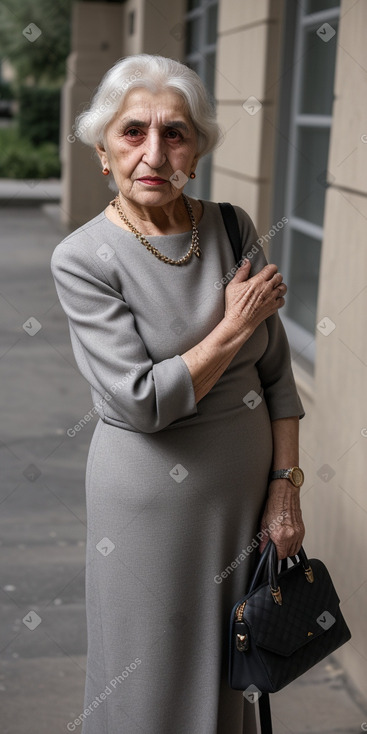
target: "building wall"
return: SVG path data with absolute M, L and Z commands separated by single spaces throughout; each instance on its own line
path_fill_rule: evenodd
M 366 612 L 367 606 L 366 537 L 367 505 L 366 483 L 367 455 L 367 349 L 366 326 L 367 302 L 367 258 L 366 235 L 367 207 L 367 48 L 365 38 L 367 23 L 367 3 L 342 0 L 338 45 L 332 132 L 328 168 L 331 185 L 327 192 L 318 307 L 318 322 L 327 316 L 336 326 L 327 337 L 317 331 L 316 354 L 315 395 L 313 410 L 315 468 L 313 494 L 313 545 L 333 570 L 333 575 L 353 637 L 338 653 L 338 657 L 357 685 L 366 693 L 367 662 Z M 325 481 L 317 473 L 326 463 L 333 471 L 320 472 L 331 477 Z
M 238 0 L 225 0 L 219 7 L 216 89 L 218 120 L 225 133 L 225 139 L 214 155 L 212 190 L 212 198 L 217 201 L 228 200 L 245 208 L 253 218 L 260 234 L 266 233 L 271 225 L 270 214 L 276 116 L 277 112 L 278 71 L 280 59 L 283 1 L 262 0 L 255 3 Z M 242 106 L 252 96 L 262 105 L 256 112 L 256 100 L 253 114 L 249 114 Z
M 367 503 L 364 478 L 367 466 L 367 341 L 366 337 L 367 279 L 366 221 L 367 215 L 367 159 L 366 86 L 367 52 L 364 30 L 367 26 L 367 3 L 342 0 L 340 18 L 333 118 L 329 164 L 331 186 L 327 191 L 317 322 L 326 316 L 337 325 L 327 338 L 318 330 L 315 373 L 314 378 L 294 364 L 294 370 L 299 391 L 307 415 L 300 423 L 300 464 L 305 469 L 306 479 L 302 492 L 302 505 L 306 528 L 305 548 L 312 555 L 321 557 L 329 568 L 354 638 L 336 654 L 359 689 L 364 690 L 367 677 L 367 641 L 365 631 L 365 610 L 367 606 L 367 578 L 365 567 L 364 523 L 367 518 Z M 279 94 L 280 55 L 284 2 L 227 0 L 220 3 L 216 95 L 218 102 L 218 118 L 225 131 L 225 141 L 214 155 L 212 194 L 214 200 L 229 200 L 244 207 L 253 218 L 260 234 L 267 233 L 271 225 L 271 200 L 275 182 L 273 178 L 275 127 Z M 252 95 L 263 105 L 255 114 L 249 115 L 241 106 Z
M 144 0 L 127 0 L 123 6 L 123 34 L 122 55 L 128 55 L 138 53 L 153 53 L 182 60 L 185 28 L 183 20 L 186 4 L 185 0 L 162 0 L 158 3 L 151 3 Z M 129 16 L 132 12 L 135 16 L 135 31 L 134 35 L 129 35 Z
M 274 160 L 278 106 L 284 3 L 261 0 L 255 3 L 238 0 L 227 0 L 220 4 L 218 29 L 217 72 L 216 96 L 219 122 L 225 134 L 224 142 L 214 155 L 212 186 L 212 198 L 217 201 L 228 200 L 243 207 L 253 219 L 259 235 L 267 234 L 272 224 L 272 201 L 274 181 Z M 313 517 L 314 451 L 313 414 L 314 408 L 314 384 L 309 375 L 294 365 L 298 388 L 306 413 L 300 424 L 300 464 L 304 468 L 306 479 L 303 491 L 303 512 L 307 526 L 311 526 Z M 250 114 L 242 107 L 249 97 L 255 97 L 262 105 L 255 114 Z

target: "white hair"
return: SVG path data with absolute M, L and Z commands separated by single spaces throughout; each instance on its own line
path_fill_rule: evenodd
M 104 147 L 104 134 L 106 127 L 110 124 L 120 108 L 127 93 L 136 88 L 145 88 L 155 93 L 159 91 L 169 89 L 183 97 L 198 138 L 198 153 L 200 157 L 212 151 L 221 137 L 221 131 L 216 121 L 213 102 L 199 76 L 191 69 L 178 61 L 157 55 L 139 54 L 121 59 L 105 74 L 91 102 L 90 107 L 76 118 L 76 127 L 74 135 L 86 144 L 94 147 L 97 143 Z

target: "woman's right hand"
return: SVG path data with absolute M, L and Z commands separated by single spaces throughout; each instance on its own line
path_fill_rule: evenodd
M 216 383 L 239 350 L 260 324 L 264 320 L 273 314 L 285 303 L 284 296 L 287 290 L 282 277 L 275 265 L 267 265 L 258 273 L 250 278 L 251 263 L 247 261 L 239 268 L 231 281 L 227 286 L 225 292 L 225 304 L 226 308 L 224 317 L 204 339 L 181 356 L 187 366 L 191 376 L 197 404 L 207 394 Z
M 236 334 L 241 333 L 241 331 L 250 329 L 254 331 L 260 323 L 273 314 L 285 304 L 284 297 L 287 291 L 287 287 L 283 282 L 283 278 L 274 264 L 268 264 L 258 273 L 250 278 L 251 263 L 247 260 L 238 269 L 235 275 L 225 289 L 225 313 L 224 320 L 234 329 Z

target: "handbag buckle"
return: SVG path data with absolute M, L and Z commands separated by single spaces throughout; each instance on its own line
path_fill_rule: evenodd
M 314 576 L 313 571 L 310 565 L 304 570 L 306 578 L 309 583 L 313 583 L 314 581 Z
M 237 607 L 235 615 L 238 622 L 242 622 L 243 612 L 246 605 L 246 601 L 244 601 Z
M 244 652 L 248 650 L 249 648 L 249 643 L 248 634 L 237 634 L 236 637 L 236 647 L 239 652 Z
M 271 593 L 275 603 L 279 605 L 282 605 L 282 596 L 280 586 L 278 586 L 277 589 L 270 587 Z

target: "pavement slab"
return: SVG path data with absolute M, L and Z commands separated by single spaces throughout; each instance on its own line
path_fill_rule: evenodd
M 61 193 L 61 182 L 57 179 L 39 180 L 41 179 L 29 179 L 25 180 L 19 179 L 8 179 L 0 178 L 0 205 L 20 207 L 21 206 L 39 206 L 46 202 L 52 203 L 60 201 Z

